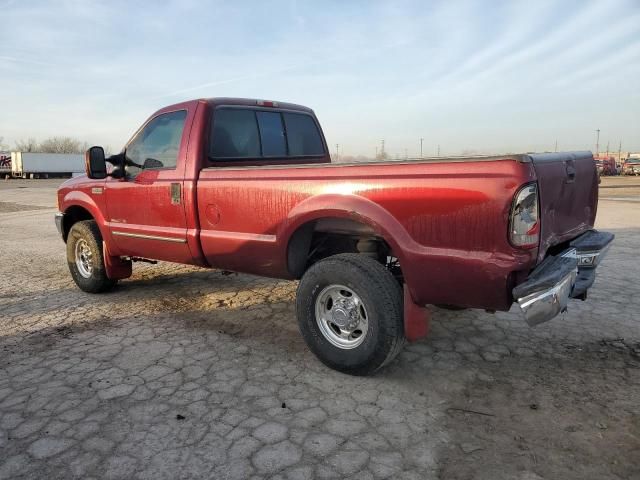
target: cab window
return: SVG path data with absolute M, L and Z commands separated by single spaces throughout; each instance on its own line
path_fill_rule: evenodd
M 291 113 L 285 112 L 283 116 L 288 144 L 289 156 L 312 156 L 324 154 L 324 148 L 318 128 L 312 117 L 304 114 Z
M 267 157 L 282 157 L 287 155 L 287 148 L 285 134 L 280 112 L 275 112 L 257 111 L 256 114 L 260 131 L 260 136 L 262 148 L 262 156 Z
M 172 169 L 176 168 L 179 149 L 187 113 L 185 109 L 160 115 L 151 120 L 126 148 L 125 169 L 129 177 L 134 177 L 143 170 L 152 169 Z
M 260 144 L 258 127 L 254 112 L 251 110 L 239 109 L 216 109 L 215 120 L 211 134 L 212 141 L 210 155 L 215 158 L 254 158 L 260 156 Z
M 231 107 L 219 107 L 214 110 L 209 141 L 209 158 L 214 161 L 223 160 L 238 160 L 298 157 L 316 157 L 325 155 L 325 148 L 318 126 L 311 115 L 303 113 Z

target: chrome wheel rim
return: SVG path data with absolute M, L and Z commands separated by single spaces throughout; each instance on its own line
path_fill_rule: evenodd
M 368 314 L 362 299 L 351 289 L 345 286 L 335 284 L 325 287 L 319 294 L 315 303 L 315 314 L 318 327 L 325 338 L 333 345 L 342 349 L 353 349 L 362 344 L 368 331 Z
M 88 244 L 84 239 L 80 239 L 76 244 L 75 249 L 75 261 L 78 271 L 82 277 L 86 278 L 90 278 L 92 274 L 93 269 L 92 258 L 92 253 L 91 249 Z

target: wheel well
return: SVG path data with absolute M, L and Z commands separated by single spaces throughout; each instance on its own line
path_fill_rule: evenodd
M 88 220 L 92 220 L 94 219 L 90 212 L 84 208 L 79 206 L 70 206 L 65 212 L 63 224 L 63 238 L 66 243 L 68 234 L 73 225 L 79 221 Z
M 387 242 L 368 225 L 354 220 L 341 218 L 322 218 L 304 224 L 297 229 L 291 237 L 288 245 L 287 258 L 288 269 L 294 278 L 301 278 L 304 273 L 311 265 L 324 258 L 341 253 L 358 253 L 369 256 L 392 269 L 396 269 L 398 274 L 400 274 L 398 263 Z

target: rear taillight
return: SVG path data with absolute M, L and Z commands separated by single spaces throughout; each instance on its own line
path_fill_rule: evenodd
M 510 241 L 514 246 L 522 248 L 534 248 L 538 246 L 540 230 L 538 200 L 538 190 L 535 182 L 524 186 L 516 193 L 512 207 L 510 217 L 510 226 L 509 235 Z

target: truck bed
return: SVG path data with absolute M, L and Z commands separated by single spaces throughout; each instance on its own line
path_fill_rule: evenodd
M 415 300 L 420 304 L 437 303 L 505 309 L 511 305 L 511 292 L 516 272 L 527 273 L 535 264 L 537 252 L 513 248 L 507 238 L 507 219 L 514 193 L 522 184 L 535 179 L 532 165 L 524 155 L 487 157 L 432 159 L 413 162 L 381 162 L 342 164 L 227 167 L 204 168 L 200 173 L 197 185 L 197 200 L 202 250 L 208 263 L 217 267 L 275 277 L 292 277 L 287 268 L 287 241 L 299 227 L 322 218 L 339 218 L 362 223 L 386 241 L 399 259 Z M 460 277 L 477 286 L 461 295 L 458 286 Z

